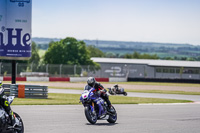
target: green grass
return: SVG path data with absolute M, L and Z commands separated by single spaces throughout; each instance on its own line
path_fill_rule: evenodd
M 145 93 L 153 93 L 168 94 L 173 94 L 188 95 L 200 95 L 200 92 L 193 92 L 179 91 L 175 91 L 161 90 L 137 90 L 125 89 L 126 92 L 130 92 Z M 47 88 L 58 89 L 66 89 L 79 90 L 83 90 L 83 88 L 77 88 L 63 87 L 58 87 L 50 86 Z M 108 92 L 108 89 L 107 90 Z
M 176 86 L 191 87 L 200 87 L 200 84 L 186 83 L 171 83 L 155 82 L 101 82 L 101 84 L 114 84 L 112 85 L 116 84 L 120 84 L 118 85 L 120 86 L 124 84 L 131 85 L 148 85 L 163 86 Z M 27 82 L 34 83 L 38 83 L 38 84 L 42 83 L 46 83 L 47 82 L 33 81 L 17 81 L 17 83 L 29 83 Z M 11 81 L 5 81 L 2 83 L 11 83 Z M 86 82 L 78 82 L 81 83 L 85 83 L 86 85 Z M 60 82 L 60 83 L 64 83 L 64 82 Z M 73 82 L 74 84 L 77 82 Z M 67 82 L 65 82 L 65 83 L 69 83 Z M 58 83 L 57 81 L 56 83 Z
M 200 92 L 193 92 L 179 91 L 174 91 L 160 90 L 131 90 L 127 89 L 126 91 L 128 92 L 132 92 L 145 93 L 153 93 L 168 94 L 173 94 L 188 95 L 200 95 Z
M 17 98 L 14 100 L 12 105 L 63 105 L 78 104 L 82 104 L 78 102 L 81 95 L 79 94 L 61 94 L 49 93 L 48 99 L 35 99 L 21 98 Z M 115 96 L 110 96 L 110 100 L 112 103 L 113 104 L 134 104 L 151 103 L 182 103 L 191 102 L 193 101 L 185 100 L 181 100 L 169 99 L 151 98 L 145 98 L 133 97 Z
M 176 86 L 191 87 L 200 87 L 200 84 L 185 83 L 169 83 L 155 82 L 112 82 L 114 83 L 106 82 L 102 82 L 102 84 L 118 84 L 119 86 L 124 84 L 131 85 L 148 85 L 163 86 Z
M 81 87 L 83 88 L 77 88 L 65 87 L 58 87 L 52 86 L 48 86 L 48 88 L 57 89 L 65 89 L 78 90 L 83 90 L 85 88 Z
M 21 98 L 15 98 L 13 102 L 13 105 L 60 105 L 75 104 L 79 104 L 79 100 L 80 96 L 79 94 L 65 94 L 53 93 L 49 93 L 48 95 L 48 99 L 37 99 Z

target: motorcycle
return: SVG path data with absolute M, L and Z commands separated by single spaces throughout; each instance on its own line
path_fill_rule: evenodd
M 114 86 L 110 88 L 108 88 L 109 92 L 108 90 L 109 94 L 113 95 L 117 95 L 124 94 L 122 95 L 127 96 L 127 92 L 124 91 L 124 88 L 121 87 L 117 85 Z
M 6 112 L 4 108 L 1 105 L 0 107 L 0 133 L 2 132 L 6 132 L 19 133 L 24 133 L 24 127 L 23 122 L 20 116 L 15 112 L 13 112 L 15 117 L 16 124 L 13 126 L 11 126 L 11 121 L 9 116 Z M 10 105 L 13 102 L 14 98 L 14 96 L 11 96 L 7 97 L 7 99 Z
M 86 118 L 91 124 L 95 124 L 97 121 L 98 120 L 106 120 L 110 123 L 115 123 L 117 119 L 117 113 L 114 107 L 113 106 L 111 107 L 114 111 L 112 113 L 108 111 L 108 106 L 106 102 L 100 97 L 100 95 L 93 92 L 95 89 L 91 87 L 87 86 L 85 86 L 84 91 L 82 94 L 80 98 L 80 103 L 81 101 L 84 107 L 84 110 Z

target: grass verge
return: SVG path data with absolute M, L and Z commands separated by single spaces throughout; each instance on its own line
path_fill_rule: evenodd
M 146 93 L 153 93 L 168 94 L 173 94 L 188 95 L 200 95 L 200 92 L 193 92 L 179 91 L 174 91 L 160 90 L 127 90 L 129 89 L 126 90 L 124 91 L 131 92 Z
M 114 83 L 108 82 L 102 82 L 102 84 L 117 84 L 122 85 L 120 84 L 135 85 L 148 85 L 163 86 L 176 86 L 191 87 L 200 87 L 200 84 L 190 83 L 170 83 L 156 82 L 112 82 Z
M 120 84 L 119 85 L 123 84 L 132 85 L 148 85 L 163 86 L 176 86 L 191 87 L 200 87 L 200 84 L 190 83 L 172 83 L 156 82 L 100 82 L 103 84 L 114 84 L 112 85 L 116 84 Z M 42 83 L 46 83 L 48 82 L 33 81 L 17 81 L 17 83 L 28 83 L 28 82 L 32 83 L 36 83 L 38 84 Z M 67 83 L 65 84 L 70 83 L 75 83 L 73 84 L 80 83 L 85 83 L 86 85 L 86 82 L 60 82 L 61 83 Z M 5 81 L 2 83 L 11 83 L 11 81 Z M 60 81 L 56 82 L 58 83 L 58 82 Z
M 14 100 L 12 105 L 63 105 L 78 104 L 82 104 L 80 103 L 79 102 L 80 94 L 61 94 L 49 93 L 49 98 L 47 99 L 35 99 L 21 98 L 17 98 Z M 114 96 L 110 96 L 110 101 L 111 99 L 112 104 L 133 104 L 150 103 L 182 103 L 191 102 L 193 101 L 185 100 L 181 100 L 169 99 L 151 98 L 146 98 L 132 97 Z
M 153 93 L 168 94 L 173 94 L 188 95 L 200 95 L 200 92 L 193 92 L 179 91 L 175 91 L 161 90 L 134 90 L 130 89 L 132 90 L 129 89 L 124 90 L 127 92 L 131 92 L 144 93 Z M 83 90 L 83 88 L 77 88 L 63 87 L 59 87 L 49 86 L 49 88 L 56 89 L 66 89 L 79 90 Z

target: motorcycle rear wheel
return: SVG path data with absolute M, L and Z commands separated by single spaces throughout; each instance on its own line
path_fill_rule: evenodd
M 97 121 L 97 116 L 93 114 L 90 107 L 88 106 L 86 106 L 85 109 L 85 115 L 87 119 L 91 124 L 95 124 Z

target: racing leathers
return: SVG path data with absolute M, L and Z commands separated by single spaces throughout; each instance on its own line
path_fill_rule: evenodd
M 109 109 L 111 109 L 111 105 L 112 106 L 108 96 L 106 93 L 106 89 L 104 89 L 104 88 L 99 82 L 95 82 L 94 86 L 93 87 L 95 90 L 92 92 L 100 94 L 100 97 L 104 99 L 108 105 Z M 108 110 L 111 112 L 112 112 L 112 110 Z
M 15 122 L 15 118 L 12 110 L 11 109 L 10 105 L 7 99 L 7 96 L 3 94 L 5 93 L 3 91 L 0 95 L 0 105 L 4 108 L 7 113 L 8 115 L 9 113 L 9 117 L 11 121 L 11 126 L 14 126 Z

